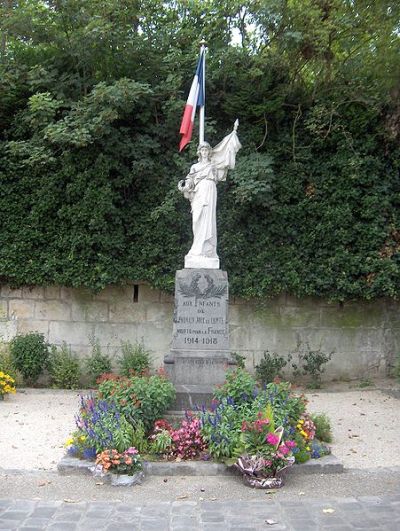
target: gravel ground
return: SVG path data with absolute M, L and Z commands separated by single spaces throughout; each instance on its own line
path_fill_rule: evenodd
M 400 466 L 399 386 L 392 381 L 386 380 L 377 383 L 375 388 L 362 389 L 356 388 L 349 389 L 350 384 L 331 385 L 323 390 L 308 394 L 310 412 L 324 412 L 329 416 L 333 429 L 334 440 L 332 445 L 332 452 L 349 469 L 369 469 L 377 467 L 391 467 Z M 3 457 L 0 470 L 19 470 L 54 471 L 64 452 L 64 443 L 74 428 L 74 415 L 77 411 L 79 402 L 79 391 L 70 391 L 27 389 L 0 402 L 0 453 Z

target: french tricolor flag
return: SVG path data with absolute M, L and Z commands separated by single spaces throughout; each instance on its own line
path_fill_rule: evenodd
M 197 107 L 202 107 L 205 103 L 205 87 L 204 70 L 205 50 L 202 49 L 197 66 L 195 75 L 191 87 L 184 111 L 184 112 L 180 128 L 180 133 L 182 136 L 179 147 L 179 151 L 182 151 L 186 145 L 191 141 L 193 126 Z

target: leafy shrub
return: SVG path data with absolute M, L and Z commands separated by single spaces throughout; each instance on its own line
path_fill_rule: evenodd
M 127 377 L 131 376 L 133 374 L 141 375 L 149 371 L 151 366 L 150 353 L 141 342 L 137 342 L 134 344 L 128 341 L 121 341 L 121 355 L 118 359 L 121 374 Z
M 330 420 L 326 414 L 323 413 L 311 415 L 311 418 L 314 423 L 315 427 L 315 435 L 318 440 L 323 442 L 332 443 L 332 432 Z
M 0 342 L 0 369 L 3 373 L 7 374 L 13 378 L 17 386 L 22 384 L 22 376 L 20 372 L 16 368 L 13 363 L 11 354 L 9 344 Z
M 10 350 L 12 362 L 18 371 L 19 370 L 23 377 L 25 383 L 29 385 L 36 383 L 39 376 L 46 365 L 49 352 L 49 347 L 44 338 L 44 335 L 36 332 L 32 332 L 25 335 L 19 335 L 13 338 L 10 343 Z
M 47 365 L 53 387 L 64 389 L 76 389 L 79 385 L 81 373 L 80 363 L 78 357 L 73 353 L 65 342 L 58 348 L 54 345 L 51 347 Z
M 143 375 L 141 376 L 122 377 L 118 380 L 109 380 L 105 381 L 99 385 L 99 396 L 104 399 L 109 400 L 114 400 L 119 411 L 134 425 L 139 421 L 143 422 L 144 427 L 147 431 L 151 429 L 156 419 L 160 418 L 172 403 L 175 398 L 175 390 L 173 384 L 164 377 L 160 375 Z
M 102 374 L 106 373 L 110 373 L 112 366 L 110 357 L 106 354 L 102 352 L 99 340 L 91 336 L 89 339 L 92 347 L 92 351 L 91 356 L 87 358 L 86 363 L 86 370 L 90 378 L 90 384 L 95 385 L 98 379 Z
M 279 355 L 275 352 L 271 354 L 266 350 L 263 354 L 263 358 L 261 359 L 259 364 L 255 368 L 256 372 L 256 376 L 258 380 L 261 384 L 267 384 L 273 382 L 274 378 L 281 375 L 281 370 L 287 365 L 288 361 L 284 359 L 284 357 Z
M 302 374 L 309 377 L 310 381 L 308 385 L 309 388 L 318 389 L 321 387 L 321 377 L 325 370 L 325 366 L 328 361 L 330 361 L 334 352 L 333 351 L 326 355 L 320 348 L 312 350 L 307 342 L 304 346 L 299 343 L 297 347 L 297 352 L 293 355 L 297 356 L 298 362 L 291 364 L 294 370 L 294 374 Z
M 226 376 L 226 380 L 224 384 L 216 389 L 214 393 L 214 399 L 220 400 L 223 398 L 230 398 L 236 403 L 251 402 L 253 399 L 256 392 L 256 380 L 244 369 L 238 368 L 235 370 L 229 371 Z

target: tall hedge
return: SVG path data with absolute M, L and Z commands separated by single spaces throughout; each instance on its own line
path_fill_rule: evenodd
M 196 139 L 185 154 L 177 154 L 179 121 L 195 65 L 200 35 L 208 39 L 206 137 L 214 144 L 240 119 L 239 134 L 243 147 L 227 182 L 219 185 L 218 224 L 219 252 L 223 268 L 229 272 L 232 293 L 247 297 L 271 296 L 281 292 L 341 299 L 395 297 L 400 293 L 400 191 L 399 168 L 400 80 L 399 8 L 389 1 L 379 0 L 371 11 L 365 3 L 334 0 L 270 0 L 266 2 L 213 1 L 165 2 L 154 0 L 135 2 L 104 0 L 49 2 L 35 0 L 1 4 L 0 126 L 0 281 L 18 285 L 62 284 L 100 289 L 109 284 L 141 279 L 163 289 L 172 289 L 175 270 L 183 266 L 183 258 L 192 243 L 189 205 L 175 187 L 195 159 Z

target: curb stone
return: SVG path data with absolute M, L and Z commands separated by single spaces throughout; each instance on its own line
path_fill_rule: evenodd
M 165 462 L 144 462 L 144 471 L 146 475 L 163 476 L 231 476 L 237 474 L 237 471 L 233 468 L 220 463 L 216 463 L 199 461 L 190 461 L 174 462 L 169 461 Z M 295 465 L 290 468 L 289 474 L 335 474 L 344 472 L 343 464 L 333 455 L 329 455 L 318 459 L 312 459 L 301 465 Z M 94 461 L 83 460 L 68 456 L 64 456 L 57 465 L 57 470 L 60 475 L 92 475 L 90 468 L 94 466 Z

